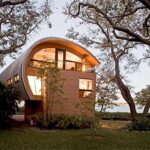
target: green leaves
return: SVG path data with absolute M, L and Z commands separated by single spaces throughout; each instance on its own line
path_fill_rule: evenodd
M 143 105 L 144 107 L 148 100 L 149 102 L 150 100 L 150 85 L 146 85 L 148 86 L 146 88 L 141 90 L 141 91 L 136 93 L 136 95 L 135 100 L 137 104 L 143 107 Z
M 9 87 L 5 87 L 1 82 L 0 85 L 0 127 L 3 126 L 5 126 L 6 122 L 8 122 L 9 118 L 13 113 L 14 115 L 17 109 L 17 101 L 19 97 L 19 93 L 18 93 L 11 88 Z

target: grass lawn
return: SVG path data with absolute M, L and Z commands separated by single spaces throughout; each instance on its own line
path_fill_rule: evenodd
M 47 131 L 41 131 L 36 129 L 30 128 L 17 128 L 19 129 L 14 129 L 7 131 L 0 131 L 0 150 L 149 150 L 150 148 L 150 132 L 128 132 L 116 130 L 102 128 L 97 131 L 96 134 L 98 136 L 92 136 L 93 132 L 90 131 L 92 130 L 75 130 L 61 131 L 57 130 Z

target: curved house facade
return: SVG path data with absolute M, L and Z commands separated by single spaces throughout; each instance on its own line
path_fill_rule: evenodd
M 12 85 L 20 91 L 23 100 L 25 100 L 25 117 L 26 117 L 37 112 L 43 111 L 44 106 L 43 103 L 43 86 L 44 86 L 43 82 L 39 77 L 39 71 L 38 71 L 41 66 L 43 62 L 47 62 L 51 67 L 54 63 L 60 71 L 61 77 L 65 79 L 65 82 L 63 86 L 63 90 L 64 94 L 60 98 L 61 103 L 55 103 L 53 107 L 53 113 L 59 113 L 74 114 L 83 112 L 88 115 L 92 115 L 92 112 L 90 111 L 78 108 L 76 106 L 83 103 L 87 101 L 94 102 L 95 100 L 95 95 L 96 75 L 93 70 L 94 67 L 99 65 L 98 60 L 90 53 L 85 49 L 77 44 L 67 40 L 59 38 L 45 38 L 35 43 L 2 72 L 0 76 L 0 80 L 7 85 Z M 94 106 L 90 104 L 90 108 L 94 110 Z

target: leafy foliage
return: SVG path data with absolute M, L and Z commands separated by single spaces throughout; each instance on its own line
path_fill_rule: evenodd
M 112 107 L 116 106 L 118 105 L 114 102 L 117 100 L 118 100 L 117 92 L 117 88 L 114 82 L 106 82 L 105 78 L 104 77 L 104 71 L 102 76 L 98 76 L 97 81 L 96 99 L 96 105 L 97 105 L 99 109 L 97 109 L 101 112 L 105 112 L 107 108 L 114 108 Z
M 115 37 L 122 40 L 126 40 L 130 42 L 134 41 L 135 42 L 139 42 L 150 46 L 150 38 L 149 34 L 150 20 L 150 3 L 146 0 L 138 0 L 140 1 L 135 0 L 129 1 L 131 0 L 108 0 L 107 3 L 103 0 L 75 0 L 68 6 L 69 10 L 69 14 L 74 17 L 81 17 L 81 15 L 85 17 L 86 19 L 96 17 L 98 21 L 102 21 L 102 18 L 106 18 L 105 19 L 109 24 L 109 26 L 113 29 L 113 33 Z M 92 22 L 91 20 L 87 20 L 87 22 Z M 90 15 L 88 14 L 91 13 Z
M 0 127 L 4 127 L 9 121 L 9 117 L 14 114 L 15 114 L 15 113 L 17 109 L 17 101 L 19 97 L 19 94 L 13 89 L 9 87 L 5 87 L 0 81 Z
M 150 85 L 149 85 L 144 89 L 143 89 L 139 92 L 136 93 L 136 95 L 135 99 L 136 103 L 142 107 L 146 105 L 145 104 L 148 102 L 146 101 L 150 101 Z
M 45 111 L 46 109 L 46 115 L 48 115 L 52 114 L 54 103 L 60 103 L 60 98 L 63 99 L 62 97 L 63 93 L 63 88 L 65 79 L 61 77 L 61 74 L 55 63 L 43 62 L 41 65 L 41 69 L 39 71 L 39 75 L 42 79 L 43 85 L 43 97 L 46 102 L 45 104 L 46 106 Z M 44 87 L 45 85 L 45 89 Z
M 49 115 L 46 121 L 45 118 L 44 120 L 43 114 L 36 114 L 32 116 L 31 115 L 31 119 L 35 122 L 36 125 L 42 129 L 79 129 L 90 128 L 92 124 L 92 119 L 84 116 L 77 116 L 79 115 L 73 116 L 62 114 L 57 114 Z
M 133 130 L 138 131 L 150 131 L 150 119 L 144 119 L 144 120 L 140 118 L 141 119 L 138 119 L 135 123 L 131 124 L 128 124 L 126 128 L 131 131 Z
M 108 69 L 108 80 L 107 78 L 108 83 L 114 80 L 121 94 L 124 99 L 128 104 L 130 108 L 132 116 L 133 123 L 136 119 L 136 112 L 135 103 L 133 98 L 131 94 L 131 88 L 123 75 L 126 73 L 132 72 L 137 69 L 137 60 L 135 56 L 135 51 L 133 51 L 139 44 L 143 44 L 149 47 L 150 46 L 149 31 L 149 27 L 144 28 L 144 22 L 149 26 L 150 13 L 149 6 L 144 4 L 142 0 L 140 1 L 133 0 L 132 2 L 127 0 L 128 1 L 116 0 L 118 1 L 112 0 L 108 0 L 107 3 L 103 0 L 97 1 L 99 0 L 75 0 L 67 5 L 67 9 L 65 12 L 67 15 L 73 18 L 78 18 L 79 23 L 80 27 L 84 24 L 84 30 L 86 27 L 85 33 L 79 33 L 77 29 L 71 28 L 68 33 L 67 37 L 77 40 L 83 44 L 90 47 L 94 47 L 96 49 L 100 50 L 99 58 L 103 63 L 101 71 Z M 147 115 L 148 111 L 147 111 L 150 106 L 150 102 L 145 105 L 145 110 L 143 116 Z M 147 53 L 149 51 L 143 50 L 142 52 L 146 57 L 145 52 Z M 149 58 L 148 56 L 144 59 Z
M 51 12 L 49 4 L 49 0 L 45 0 L 41 2 L 37 1 L 25 0 L 8 1 L 4 1 L 2 0 L 0 3 L 0 61 L 1 65 L 3 64 L 3 60 L 6 55 L 10 54 L 11 57 L 13 55 L 11 54 L 16 52 L 25 44 L 28 39 L 29 34 L 37 30 L 42 22 L 47 20 Z

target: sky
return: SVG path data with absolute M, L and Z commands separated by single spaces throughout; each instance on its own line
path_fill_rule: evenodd
M 57 37 L 66 38 L 65 36 L 67 32 L 67 28 L 68 30 L 72 25 L 76 24 L 76 20 L 67 21 L 67 23 L 66 24 L 66 19 L 67 17 L 62 13 L 63 7 L 65 7 L 66 2 L 73 1 L 71 0 L 54 0 L 52 3 L 52 10 L 53 12 L 51 16 L 50 17 L 50 21 L 52 24 L 52 28 L 47 28 L 49 27 L 45 24 L 42 24 L 38 33 L 35 33 L 30 36 L 28 41 L 24 47 L 23 45 L 22 51 L 27 50 L 32 44 L 41 39 L 47 37 Z M 132 86 L 134 86 L 134 91 L 137 92 L 146 87 L 146 85 L 150 84 L 150 66 L 149 66 L 146 64 L 142 64 L 139 69 L 140 71 L 130 74 L 126 75 Z M 8 57 L 6 59 L 6 63 L 5 67 L 0 70 L 1 71 L 9 65 L 13 60 L 9 60 L 11 59 Z M 96 55 L 96 50 L 92 50 L 92 53 Z M 81 28 L 81 32 L 84 32 L 83 28 Z M 140 49 L 136 52 L 140 51 Z M 139 54 L 140 56 L 140 53 Z

